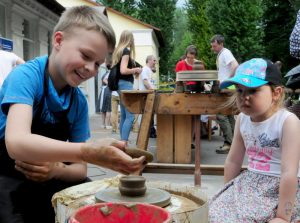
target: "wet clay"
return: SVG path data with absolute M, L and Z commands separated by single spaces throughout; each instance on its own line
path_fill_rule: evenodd
M 142 156 L 145 156 L 146 158 L 146 162 L 149 163 L 153 161 L 153 154 L 147 151 L 136 148 L 125 148 L 125 153 L 132 157 L 133 158 L 138 158 Z
M 164 190 L 159 189 L 155 188 L 147 188 L 146 193 L 142 196 L 122 196 L 118 188 L 109 188 L 99 191 L 95 196 L 96 202 L 111 202 L 115 203 L 124 202 L 145 203 L 155 205 L 160 207 L 164 207 L 170 204 L 171 198 L 171 197 L 170 193 Z
M 131 175 L 127 176 L 124 176 L 120 178 L 119 183 L 119 190 L 122 196 L 130 196 L 132 197 L 137 196 L 141 196 L 145 194 L 146 190 L 145 181 L 146 181 L 145 177 L 141 176 L 138 176 Z

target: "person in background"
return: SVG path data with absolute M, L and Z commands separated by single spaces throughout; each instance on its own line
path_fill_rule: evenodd
M 137 76 L 141 73 L 142 69 L 139 67 L 135 67 L 135 60 L 134 62 L 135 55 L 135 51 L 134 38 L 132 32 L 128 30 L 124 30 L 121 34 L 118 44 L 113 54 L 112 62 L 112 66 L 117 65 L 119 73 L 119 78 L 118 87 L 119 95 L 121 95 L 119 91 L 126 90 L 133 90 L 134 75 Z M 134 119 L 134 115 L 128 111 L 125 107 L 122 102 L 122 98 L 121 96 L 120 105 L 121 109 L 120 128 L 119 126 L 121 139 L 127 146 L 128 142 L 129 136 Z
M 18 65 L 25 63 L 25 61 L 15 54 L 11 52 L 5 51 L 3 50 L 1 44 L 0 47 L 0 89 L 2 86 L 4 81 L 10 72 Z
M 196 46 L 192 45 L 191 45 L 187 47 L 185 53 L 184 59 L 180 60 L 176 65 L 175 71 L 177 72 L 175 73 L 182 71 L 193 70 L 193 65 L 194 67 L 195 62 L 201 62 L 201 68 L 198 70 L 204 70 L 205 68 L 202 62 L 196 59 L 196 58 L 198 54 Z M 185 84 L 188 92 L 189 91 L 192 92 L 199 91 L 200 85 L 202 85 L 198 82 L 192 81 L 187 81 Z
M 182 71 L 184 71 L 193 70 L 194 68 L 195 63 L 199 63 L 199 69 L 197 70 L 203 70 L 206 68 L 201 60 L 197 60 L 196 57 L 198 56 L 198 52 L 196 46 L 194 45 L 190 45 L 186 48 L 185 52 L 185 56 L 184 54 L 177 63 L 175 69 L 176 73 Z M 187 91 L 192 92 L 199 92 L 203 90 L 202 87 L 201 82 L 189 81 L 185 83 Z M 201 137 L 205 138 L 208 134 L 207 135 L 206 123 L 201 122 Z M 192 139 L 194 139 L 194 134 L 195 136 L 194 130 L 194 126 L 193 124 L 192 131 Z M 191 148 L 195 148 L 195 146 L 192 142 L 191 147 Z
M 292 31 L 290 35 L 289 41 L 289 45 L 290 49 L 289 48 L 290 54 L 291 56 L 295 58 L 300 59 L 300 10 L 298 10 L 296 18 L 296 21 Z
M 260 58 L 256 58 L 245 62 L 237 68 L 235 76 L 222 82 L 220 87 L 225 88 L 232 85 L 236 85 L 236 96 L 237 106 L 241 112 L 238 116 L 236 123 L 232 145 L 226 160 L 224 170 L 225 186 L 209 201 L 209 223 L 225 222 L 241 222 L 295 223 L 300 221 L 300 168 L 299 164 L 300 158 L 300 140 L 299 136 L 300 128 L 300 122 L 296 115 L 283 108 L 283 102 L 285 95 L 281 80 L 281 73 L 276 65 L 270 61 Z M 248 167 L 246 171 L 241 172 L 241 167 L 246 153 L 248 157 Z
M 234 73 L 238 65 L 238 63 L 232 54 L 231 51 L 224 47 L 225 40 L 223 36 L 217 34 L 212 37 L 211 42 L 211 47 L 213 52 L 217 54 L 217 58 L 216 62 L 218 71 L 218 80 L 221 84 L 225 80 L 229 78 L 234 76 Z M 223 134 L 224 139 L 224 143 L 220 148 L 216 149 L 216 153 L 223 154 L 227 154 L 229 151 L 231 146 L 235 124 L 235 120 L 233 115 L 221 115 L 217 114 L 216 116 L 217 122 L 220 126 L 220 128 Z
M 115 34 L 107 18 L 93 7 L 83 6 L 69 8 L 63 13 L 53 31 L 52 38 L 52 48 L 50 56 L 38 57 L 22 65 L 16 67 L 6 79 L 0 93 L 0 219 L 1 223 L 55 223 L 55 216 L 51 201 L 53 194 L 63 189 L 87 181 L 87 162 L 127 174 L 141 171 L 144 166 L 145 157 L 132 158 L 124 152 L 125 146 L 124 142 L 109 138 L 101 139 L 91 142 L 85 142 L 90 136 L 87 101 L 78 86 L 85 81 L 97 75 L 99 66 L 103 63 L 108 53 L 112 51 L 115 45 Z
M 111 119 L 111 99 L 112 93 L 108 86 L 107 87 L 109 73 L 110 71 L 110 63 L 106 61 L 107 72 L 103 74 L 102 78 L 101 76 L 102 84 L 100 95 L 100 105 L 101 121 L 102 121 L 101 128 L 110 129 L 112 128 L 110 121 Z
M 117 133 L 118 128 L 119 112 L 120 99 L 119 95 L 117 91 L 112 91 L 111 102 L 111 109 L 112 107 L 111 116 L 112 132 L 113 133 Z
M 146 64 L 143 68 L 141 73 L 139 77 L 139 82 L 138 87 L 139 85 L 139 90 L 154 90 L 155 88 L 155 87 L 152 80 L 152 76 L 155 71 L 156 73 L 156 67 L 155 67 L 157 62 L 156 58 L 152 55 L 148 55 L 146 58 Z M 155 138 L 157 137 L 156 132 L 156 130 L 154 126 L 154 122 L 153 118 L 152 118 L 150 126 L 150 138 Z

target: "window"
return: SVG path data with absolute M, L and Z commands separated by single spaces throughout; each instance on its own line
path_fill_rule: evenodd
M 25 19 L 24 18 L 23 25 L 23 32 L 22 34 L 24 35 L 23 40 L 23 57 L 25 61 L 32 59 L 34 55 L 33 54 L 34 46 L 34 42 L 32 36 L 33 33 L 31 29 L 31 25 L 29 21 Z
M 52 48 L 52 36 L 50 31 L 48 31 L 48 36 L 47 34 L 48 39 L 47 43 L 48 41 L 48 55 L 50 55 Z
M 2 5 L 0 5 L 0 36 L 5 37 L 6 33 L 5 32 L 5 7 Z

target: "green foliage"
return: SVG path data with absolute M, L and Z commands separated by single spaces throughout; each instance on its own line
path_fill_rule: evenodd
M 175 78 L 175 68 L 177 61 L 178 63 L 179 58 L 183 56 L 185 52 L 186 47 L 189 45 L 193 44 L 192 36 L 191 32 L 187 29 L 188 23 L 186 13 L 186 11 L 181 9 L 176 9 L 174 21 L 175 19 L 176 23 L 174 25 L 174 48 L 171 55 L 170 59 L 172 66 L 170 71 L 173 78 Z
M 298 0 L 289 0 L 289 2 L 295 12 L 296 13 L 300 8 L 300 1 Z
M 140 0 L 137 5 L 139 9 L 138 18 L 142 21 L 150 24 L 160 29 L 164 40 L 165 46 L 159 49 L 160 59 L 160 76 L 167 75 L 174 65 L 171 62 L 170 57 L 173 50 L 173 42 L 174 16 L 176 5 L 177 0 L 166 0 L 162 1 L 144 0 Z
M 209 0 L 189 0 L 189 1 L 186 5 L 187 14 L 188 18 L 189 25 L 189 29 L 192 34 L 192 38 L 195 46 L 196 45 L 197 46 L 199 53 L 198 57 L 205 63 L 206 67 L 206 69 L 215 69 L 215 55 L 211 52 L 210 41 L 212 34 L 211 28 L 209 26 L 208 18 L 206 14 L 206 2 Z
M 132 17 L 137 17 L 137 7 L 136 0 L 97 0 L 97 1 L 105 6 L 112 8 L 127 15 L 134 16 Z
M 289 1 L 273 0 L 264 0 L 266 10 L 265 11 L 264 16 L 265 38 L 264 38 L 266 53 L 266 57 L 274 61 L 280 60 L 283 64 L 282 68 L 284 73 L 294 67 L 298 62 L 297 60 L 292 58 L 289 54 L 289 38 L 292 30 L 295 23 L 297 11 L 295 10 L 291 10 L 292 6 L 296 7 L 298 1 L 291 1 L 295 5 L 292 5 Z
M 222 34 L 225 38 L 225 46 L 231 50 L 238 61 L 241 62 L 254 57 L 260 57 L 264 55 L 264 48 L 263 44 L 264 30 L 262 19 L 264 10 L 262 0 L 229 0 L 225 1 L 213 0 L 207 0 L 206 9 L 211 29 L 214 34 Z

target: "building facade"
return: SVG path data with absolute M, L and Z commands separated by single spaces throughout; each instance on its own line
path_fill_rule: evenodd
M 13 40 L 13 52 L 27 61 L 36 57 L 51 53 L 51 43 L 52 31 L 64 9 L 68 7 L 83 5 L 87 5 L 96 7 L 107 16 L 114 30 L 118 42 L 121 32 L 125 29 L 133 31 L 136 48 L 136 61 L 145 66 L 146 56 L 152 54 L 159 60 L 159 47 L 163 46 L 163 40 L 159 29 L 110 8 L 106 8 L 95 1 L 91 0 L 4 0 L 0 0 L 0 37 Z M 84 83 L 80 86 L 86 97 L 88 102 L 90 114 L 95 114 L 100 85 L 99 80 L 101 80 L 99 74 L 96 78 L 92 78 Z M 155 78 L 157 85 L 159 82 L 159 64 Z
M 63 9 L 64 8 L 57 3 L 53 8 L 50 0 L 45 0 L 42 5 L 39 1 L 31 0 L 0 0 L 0 36 L 9 39 L 13 40 L 13 52 L 27 61 L 37 56 L 48 54 L 51 49 L 51 39 L 52 31 L 59 18 L 59 16 Z

